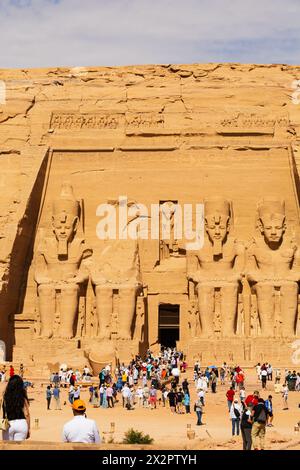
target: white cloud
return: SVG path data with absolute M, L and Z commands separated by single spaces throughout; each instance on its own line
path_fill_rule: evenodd
M 175 62 L 175 63 L 224 61 L 241 62 L 267 62 L 300 63 L 300 32 L 299 28 L 300 4 L 299 0 L 254 0 L 247 2 L 239 0 L 82 0 L 0 0 L 0 67 L 78 66 L 99 65 L 114 65 Z

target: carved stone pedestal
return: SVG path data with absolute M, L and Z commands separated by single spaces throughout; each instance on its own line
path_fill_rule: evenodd
M 186 354 L 187 361 L 191 367 L 195 361 L 199 360 L 202 367 L 213 365 L 220 366 L 224 361 L 228 364 L 233 365 L 240 365 L 244 367 L 252 367 L 259 362 L 269 362 L 274 366 L 296 367 L 300 362 L 300 341 L 296 341 L 296 338 L 277 338 L 265 338 L 260 337 L 256 338 L 206 339 L 196 338 L 191 340 L 188 346 L 177 343 L 177 348 L 183 350 Z

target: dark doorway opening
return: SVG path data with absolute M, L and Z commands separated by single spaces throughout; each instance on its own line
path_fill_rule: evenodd
M 175 347 L 176 343 L 179 339 L 179 329 L 180 309 L 180 305 L 168 304 L 159 304 L 158 334 L 159 342 L 161 346 L 168 347 Z

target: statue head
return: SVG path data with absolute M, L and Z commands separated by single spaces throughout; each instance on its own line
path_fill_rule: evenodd
M 219 198 L 215 198 L 208 200 L 204 201 L 204 206 L 205 228 L 209 238 L 213 245 L 214 255 L 218 255 L 222 254 L 222 246 L 225 242 L 230 229 L 230 224 L 232 216 L 231 205 L 229 201 Z
M 285 202 L 277 199 L 263 199 L 258 205 L 258 219 L 257 226 L 268 244 L 278 244 L 282 241 L 284 233 L 286 229 L 285 216 Z
M 58 250 L 58 255 L 68 255 L 68 244 L 75 236 L 79 220 L 79 203 L 75 198 L 73 191 L 73 188 L 69 182 L 64 182 L 61 187 L 60 196 L 54 200 L 53 204 L 52 223 L 53 230 L 59 245 Z

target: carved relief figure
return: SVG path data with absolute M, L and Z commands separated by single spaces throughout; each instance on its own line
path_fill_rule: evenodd
M 219 297 L 219 303 L 218 308 L 221 318 L 221 331 L 223 337 L 229 337 L 235 335 L 239 281 L 241 280 L 244 264 L 244 246 L 239 242 L 229 235 L 232 218 L 232 210 L 229 202 L 218 198 L 205 201 L 204 209 L 205 223 L 205 227 L 207 235 L 203 248 L 196 254 L 198 269 L 194 272 L 188 272 L 188 278 L 196 284 L 196 288 L 198 300 L 198 307 L 202 332 L 200 336 L 207 337 L 212 337 L 214 334 L 214 320 L 216 315 L 217 307 L 216 297 Z
M 300 278 L 300 257 L 299 250 L 293 240 L 285 235 L 286 228 L 285 207 L 284 201 L 265 199 L 258 204 L 257 228 L 261 235 L 253 239 L 247 250 L 247 277 L 257 296 L 257 304 L 262 336 L 270 337 L 274 336 L 276 304 L 279 305 L 282 336 L 289 337 L 294 335 L 297 310 L 298 282 Z
M 49 338 L 53 336 L 55 315 L 58 309 L 60 314 L 59 337 L 69 339 L 74 337 L 74 326 L 78 309 L 79 286 L 88 279 L 88 271 L 84 265 L 83 260 L 92 254 L 91 250 L 87 249 L 83 238 L 77 237 L 76 234 L 79 222 L 80 208 L 79 202 L 75 199 L 72 186 L 67 182 L 62 184 L 60 196 L 53 203 L 52 221 L 53 235 L 42 240 L 37 249 L 36 260 L 35 280 L 38 285 L 38 296 L 39 312 L 41 325 L 40 336 L 44 338 Z
M 176 256 L 178 253 L 178 243 L 175 237 L 175 223 L 176 211 L 177 203 L 172 201 L 166 201 L 160 205 L 160 213 L 161 217 L 160 230 L 160 260 L 168 259 L 171 255 Z

